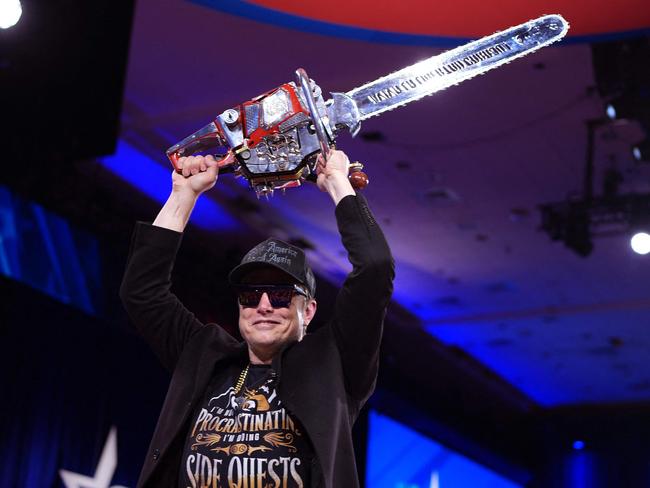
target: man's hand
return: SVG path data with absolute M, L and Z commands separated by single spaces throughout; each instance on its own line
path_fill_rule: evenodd
M 179 232 L 183 232 L 197 200 L 202 193 L 214 187 L 218 176 L 218 163 L 212 155 L 204 156 L 181 157 L 177 164 L 182 169 L 180 174 L 174 171 L 172 175 L 172 191 L 168 199 L 154 221 L 153 225 L 173 230 Z
M 197 156 L 181 157 L 178 161 L 178 165 L 181 170 L 181 174 L 174 172 L 172 176 L 172 184 L 173 192 L 184 193 L 189 191 L 193 196 L 197 197 L 204 192 L 214 187 L 218 177 L 218 163 L 211 154 L 206 156 Z
M 356 195 L 351 185 L 348 178 L 349 167 L 350 163 L 348 158 L 344 152 L 334 149 L 330 151 L 329 157 L 326 162 L 321 154 L 319 155 L 316 166 L 317 180 L 317 185 L 320 190 L 329 194 L 336 204 L 344 197 L 348 195 Z

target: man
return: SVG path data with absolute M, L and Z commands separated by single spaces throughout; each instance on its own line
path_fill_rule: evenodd
M 244 488 L 291 487 L 359 487 L 351 436 L 352 424 L 375 387 L 383 319 L 392 291 L 393 261 L 387 244 L 363 197 L 355 194 L 347 178 L 349 162 L 344 153 L 334 150 L 326 162 L 321 157 L 317 165 L 317 186 L 334 200 L 338 228 L 353 268 L 339 293 L 330 323 L 311 334 L 305 332 L 316 311 L 314 278 L 301 249 L 271 238 L 252 249 L 228 277 L 239 298 L 239 328 L 245 342 L 239 343 L 217 325 L 200 323 L 170 291 L 170 275 L 183 232 L 197 198 L 215 185 L 218 175 L 216 162 L 211 156 L 182 158 L 182 174 L 173 173 L 172 192 L 152 225 L 138 223 L 120 293 L 132 321 L 173 376 L 138 484 L 142 487 L 232 487 Z

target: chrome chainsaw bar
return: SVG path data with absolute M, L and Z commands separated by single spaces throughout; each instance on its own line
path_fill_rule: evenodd
M 334 123 L 340 122 L 352 129 L 361 121 L 435 93 L 503 65 L 562 39 L 568 31 L 569 25 L 561 15 L 547 15 L 477 40 L 429 58 L 342 94 L 333 94 L 334 98 L 329 111 Z

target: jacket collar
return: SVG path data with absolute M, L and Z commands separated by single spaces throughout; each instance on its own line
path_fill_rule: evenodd
M 279 380 L 281 376 L 281 370 L 282 360 L 285 353 L 293 346 L 299 342 L 297 341 L 293 341 L 284 345 L 273 359 L 272 362 L 272 369 L 275 371 L 277 379 Z
M 201 366 L 197 373 L 194 384 L 192 397 L 195 401 L 203 395 L 218 362 L 237 360 L 244 365 L 248 362 L 248 350 L 246 342 L 239 342 L 224 350 L 223 346 L 212 347 L 212 352 L 206 357 L 204 361 L 200 361 Z
M 248 347 L 247 343 L 242 341 L 224 351 L 221 347 L 218 351 L 220 353 L 212 355 L 208 364 L 203 363 L 204 365 L 198 373 L 194 387 L 194 396 L 202 394 L 213 373 L 214 369 L 218 362 L 225 361 L 231 361 L 236 358 L 243 366 L 249 362 Z M 281 375 L 282 358 L 286 351 L 298 342 L 294 341 L 283 346 L 275 357 L 272 359 L 271 366 L 277 377 L 279 379 Z

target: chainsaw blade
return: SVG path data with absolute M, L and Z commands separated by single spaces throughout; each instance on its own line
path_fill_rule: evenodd
M 358 113 L 358 122 L 430 95 L 524 56 L 563 38 L 569 29 L 568 23 L 561 15 L 546 15 L 434 56 L 354 89 L 344 94 L 355 102 Z

